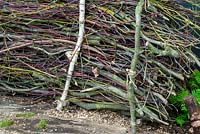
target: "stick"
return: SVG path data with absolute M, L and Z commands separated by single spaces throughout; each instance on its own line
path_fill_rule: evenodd
M 74 69 L 74 67 L 78 57 L 80 51 L 81 45 L 83 41 L 84 32 L 85 16 L 85 0 L 80 0 L 79 3 L 79 33 L 77 42 L 75 48 L 73 52 L 73 56 L 70 63 L 68 70 L 67 78 L 66 80 L 65 87 L 62 94 L 61 98 L 58 101 L 56 109 L 58 110 L 62 110 L 63 108 L 66 104 L 65 100 L 66 100 L 70 84 L 72 76 Z
M 131 122 L 131 132 L 132 134 L 136 134 L 136 108 L 135 95 L 134 91 L 138 88 L 137 87 L 135 83 L 136 71 L 136 65 L 137 65 L 140 52 L 140 40 L 141 22 L 141 15 L 142 9 L 144 2 L 144 0 L 140 0 L 138 4 L 137 5 L 135 12 L 136 20 L 135 39 L 135 51 L 134 56 L 131 62 L 131 68 L 128 73 L 129 81 L 127 82 L 128 86 L 128 95 L 130 108 Z

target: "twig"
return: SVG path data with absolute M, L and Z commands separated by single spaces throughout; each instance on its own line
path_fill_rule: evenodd
M 200 62 L 196 55 L 192 54 L 192 52 L 187 51 L 186 54 L 187 52 L 196 63 L 200 68 Z
M 17 49 L 33 45 L 33 44 L 37 44 L 50 43 L 57 42 L 66 43 L 73 44 L 71 45 L 75 44 L 75 42 L 67 40 L 59 39 L 51 39 L 47 40 L 35 41 L 31 41 L 25 40 L 25 42 L 18 42 L 11 45 L 13 46 L 2 50 L 0 50 L 0 54 L 1 53 Z
M 183 81 L 184 81 L 185 78 L 184 77 L 182 74 L 175 72 L 174 71 L 169 69 L 159 62 L 151 60 L 149 61 L 148 62 L 156 64 L 158 66 L 164 71 L 170 75 L 171 75 Z

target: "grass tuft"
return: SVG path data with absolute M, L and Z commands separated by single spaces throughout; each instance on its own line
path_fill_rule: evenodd
M 19 113 L 21 114 L 16 114 L 16 117 L 24 117 L 28 118 L 32 117 L 36 115 L 36 113 Z
M 12 120 L 2 120 L 4 121 L 0 121 L 0 128 L 12 126 L 10 125 L 13 125 L 14 121 Z
M 47 127 L 47 123 L 45 119 L 44 119 L 40 120 L 40 121 L 38 125 L 38 128 L 41 129 L 45 129 Z

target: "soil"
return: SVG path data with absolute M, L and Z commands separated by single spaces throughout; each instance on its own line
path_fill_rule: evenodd
M 107 111 L 101 110 L 103 111 L 87 111 L 78 107 L 74 106 L 70 106 L 65 110 L 61 112 L 55 110 L 55 106 L 54 101 L 50 99 L 46 100 L 36 99 L 29 97 L 4 96 L 0 96 L 0 121 L 9 119 L 14 120 L 13 125 L 5 128 L 0 128 L 0 134 L 129 134 L 130 126 L 129 121 L 129 117 L 124 116 L 119 114 L 115 112 Z M 138 134 L 186 134 L 188 131 L 188 126 L 181 128 L 175 125 L 169 125 L 169 126 L 158 124 L 151 122 L 142 121 L 139 119 L 137 119 L 138 124 L 137 128 Z M 23 113 L 28 113 L 30 112 L 36 113 L 36 115 L 32 117 L 16 117 L 16 114 Z M 41 119 L 45 119 L 47 123 L 47 127 L 44 129 L 39 129 L 38 124 Z

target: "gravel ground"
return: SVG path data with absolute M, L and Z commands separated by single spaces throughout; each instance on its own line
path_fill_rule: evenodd
M 49 117 L 65 118 L 87 120 L 92 121 L 97 123 L 102 124 L 112 125 L 118 127 L 124 127 L 128 128 L 129 126 L 129 122 L 127 117 L 120 115 L 114 112 L 108 111 L 102 110 L 104 111 L 88 111 L 80 108 L 72 107 L 70 109 L 62 111 L 58 111 L 53 109 L 49 110 L 46 111 L 45 114 L 51 116 Z
M 46 101 L 48 100 L 42 101 L 43 100 L 37 101 L 29 98 L 17 97 L 12 97 L 0 96 L 0 120 L 10 119 L 14 119 L 15 121 L 14 125 L 8 128 L 4 129 L 0 129 L 0 134 L 31 134 L 36 132 L 38 134 L 40 133 L 45 134 L 54 134 L 58 133 L 67 134 L 66 132 L 72 132 L 70 134 L 85 134 L 128 134 L 130 129 L 129 117 L 124 116 L 111 111 L 106 110 L 96 111 L 98 110 L 88 111 L 75 106 L 69 106 L 65 111 L 59 111 L 55 110 L 55 106 L 53 105 L 53 101 Z M 137 121 L 141 123 L 137 127 L 138 134 L 187 134 L 188 126 L 182 128 L 172 125 L 167 126 L 150 122 L 148 122 L 139 120 Z M 48 120 L 49 128 L 43 131 L 38 131 L 36 125 L 39 121 L 44 118 Z M 20 118 L 16 118 L 16 113 L 23 113 L 26 112 L 33 112 L 37 113 L 37 116 L 27 119 Z

